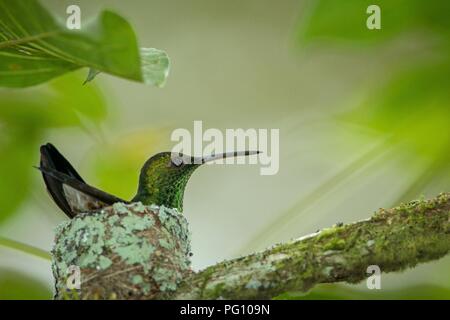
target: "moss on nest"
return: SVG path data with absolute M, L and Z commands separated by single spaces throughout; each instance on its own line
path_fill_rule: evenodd
M 56 228 L 55 244 L 52 251 L 53 257 L 52 268 L 55 279 L 55 298 L 60 299 L 74 298 L 89 299 L 160 299 L 169 298 L 183 277 L 190 272 L 190 235 L 185 217 L 176 210 L 157 206 L 145 206 L 139 202 L 130 204 L 117 203 L 98 212 L 82 214 L 69 221 L 63 223 Z M 67 289 L 66 283 L 70 266 L 78 266 L 81 272 L 81 288 L 77 291 Z

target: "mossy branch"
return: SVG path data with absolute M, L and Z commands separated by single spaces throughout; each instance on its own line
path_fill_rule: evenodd
M 450 251 L 450 193 L 444 193 L 431 200 L 418 200 L 390 209 L 381 209 L 369 219 L 346 225 L 338 225 L 284 244 L 274 246 L 264 251 L 217 264 L 198 272 L 192 272 L 189 267 L 190 245 L 188 226 L 184 216 L 171 209 L 147 206 L 137 203 L 127 205 L 118 203 L 97 213 L 78 216 L 60 227 L 56 236 L 56 242 L 53 252 L 53 268 L 57 298 L 148 299 L 269 299 L 286 292 L 306 292 L 318 283 L 346 282 L 355 283 L 368 278 L 367 267 L 375 264 L 384 272 L 400 271 L 420 263 L 438 259 Z M 70 265 L 80 266 L 82 275 L 81 290 L 74 292 L 66 288 L 67 270 Z
M 262 252 L 217 264 L 186 278 L 178 289 L 174 297 L 180 299 L 269 299 L 288 291 L 306 292 L 318 283 L 346 282 L 355 283 L 368 278 L 366 271 L 369 265 L 378 265 L 382 272 L 400 271 L 421 263 L 441 258 L 450 251 L 450 193 L 443 193 L 433 199 L 426 201 L 422 200 L 410 202 L 388 210 L 380 209 L 370 219 L 346 225 L 332 227 L 288 243 L 277 245 Z

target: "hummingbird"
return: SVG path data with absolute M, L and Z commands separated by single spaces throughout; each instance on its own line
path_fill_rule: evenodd
M 127 203 L 140 202 L 145 205 L 154 204 L 171 208 L 176 208 L 179 212 L 183 212 L 183 202 L 184 192 L 188 181 L 194 171 L 202 165 L 208 162 L 231 157 L 256 155 L 261 151 L 245 151 L 214 154 L 204 157 L 192 157 L 181 153 L 161 152 L 149 158 L 141 168 L 138 186 L 136 195 L 129 201 L 127 201 L 87 184 L 63 155 L 50 143 L 40 146 L 40 166 L 35 168 L 41 171 L 47 190 L 50 195 L 59 208 L 70 218 L 82 213 L 95 211 L 118 202 Z

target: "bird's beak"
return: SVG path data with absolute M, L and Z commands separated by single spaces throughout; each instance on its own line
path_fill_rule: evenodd
M 261 151 L 236 151 L 234 152 L 229 152 L 217 154 L 215 154 L 204 157 L 201 158 L 201 163 L 203 164 L 209 162 L 215 161 L 216 160 L 234 157 L 255 155 L 261 153 Z

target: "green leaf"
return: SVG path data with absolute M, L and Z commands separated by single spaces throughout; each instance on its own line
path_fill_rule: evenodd
M 103 11 L 98 18 L 86 23 L 82 22 L 81 30 L 70 30 L 51 16 L 49 12 L 35 0 L 18 0 L 14 1 L 0 0 L 0 86 L 13 87 L 23 87 L 35 85 L 76 69 L 84 67 L 107 73 L 128 79 L 162 87 L 168 74 L 169 66 L 169 61 L 165 52 L 155 49 L 139 49 L 134 31 L 128 22 L 120 16 L 110 11 Z
M 448 75 L 450 71 L 450 61 L 431 63 L 401 73 L 395 76 L 378 90 L 374 90 L 358 108 L 343 116 L 343 118 L 375 129 L 382 133 L 391 135 L 395 140 L 406 143 L 423 156 L 434 158 L 442 155 L 448 163 L 449 156 L 447 151 L 450 147 L 450 132 L 448 128 L 448 121 L 450 117 L 450 110 L 447 105 L 450 100 L 450 79 Z
M 151 48 L 142 48 L 140 49 L 142 68 L 144 77 L 143 81 L 147 84 L 151 84 L 157 86 L 165 85 L 164 84 L 169 72 L 169 60 L 167 54 L 163 51 L 157 49 Z
M 100 72 L 100 71 L 90 68 L 88 74 L 87 78 L 86 79 L 83 84 L 85 84 L 93 80 Z
M 20 206 L 27 198 L 32 188 L 32 178 L 41 175 L 32 166 L 37 164 L 39 157 L 39 145 L 46 130 L 52 128 L 71 127 L 76 126 L 81 127 L 90 133 L 95 129 L 106 116 L 106 103 L 102 94 L 96 85 L 82 86 L 78 84 L 83 80 L 78 75 L 71 73 L 53 80 L 44 85 L 17 90 L 5 89 L 0 89 L 0 160 L 2 164 L 0 168 L 0 209 L 0 224 L 17 211 Z M 39 188 L 45 189 L 44 183 L 40 180 Z M 86 125 L 90 125 L 90 131 Z
M 0 124 L 4 123 L 8 127 L 22 128 L 26 131 L 28 126 L 37 127 L 42 129 L 59 127 L 76 126 L 80 126 L 83 119 L 87 119 L 97 124 L 105 118 L 107 106 L 102 93 L 96 85 L 81 87 L 82 78 L 75 74 L 68 74 L 51 81 L 45 85 L 19 90 L 0 89 Z
M 374 43 L 395 37 L 402 33 L 430 31 L 443 31 L 447 33 L 450 31 L 450 19 L 448 19 L 448 13 L 450 9 L 450 1 L 444 1 L 400 0 L 379 0 L 375 2 L 371 0 L 349 0 L 343 1 L 327 0 L 310 1 L 312 13 L 308 18 L 302 14 L 300 24 L 299 37 L 302 42 L 309 42 L 319 40 L 332 40 L 336 42 L 350 41 L 357 41 L 365 43 Z M 366 12 L 368 5 L 377 4 L 381 10 L 381 30 L 369 30 L 366 26 L 366 21 L 369 16 Z
M 34 158 L 33 154 L 37 148 L 36 140 L 40 136 L 35 128 L 28 128 L 28 130 L 10 129 L 5 139 L 10 140 L 0 143 L 0 174 L 0 192 L 2 196 L 0 198 L 0 223 L 16 210 L 29 194 L 31 181 L 31 168 Z
M 8 300 L 25 299 L 29 300 L 46 299 L 52 299 L 52 294 L 48 287 L 44 284 L 37 280 L 23 273 L 12 270 L 1 268 L 0 271 L 0 300 Z
M 169 69 L 169 60 L 166 53 L 163 51 L 152 48 L 141 48 L 140 52 L 141 54 L 141 61 L 144 79 L 143 80 L 144 84 L 149 84 L 157 86 L 163 86 L 168 75 Z M 90 68 L 89 72 L 84 84 L 93 80 L 101 71 L 94 69 Z

